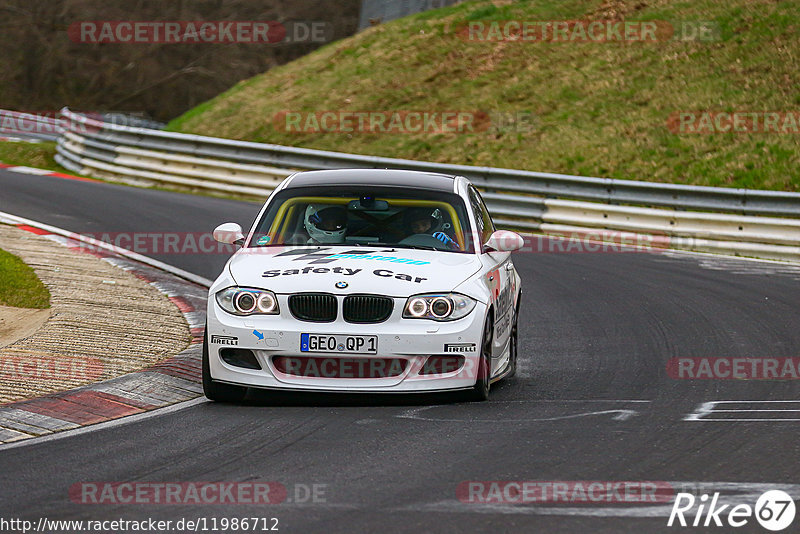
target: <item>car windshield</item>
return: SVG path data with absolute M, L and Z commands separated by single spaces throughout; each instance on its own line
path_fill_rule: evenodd
M 469 221 L 464 203 L 460 197 L 454 193 L 395 187 L 342 187 L 314 187 L 292 188 L 278 192 L 271 200 L 269 207 L 259 221 L 249 247 L 260 247 L 316 244 L 320 245 L 375 246 L 427 249 L 458 253 L 473 253 Z

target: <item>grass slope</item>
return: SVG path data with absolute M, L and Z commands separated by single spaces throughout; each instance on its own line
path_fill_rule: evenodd
M 0 305 L 13 306 L 13 307 L 42 309 L 49 308 L 50 293 L 38 278 L 31 267 L 25 264 L 20 258 L 0 249 Z
M 171 122 L 169 129 L 215 136 L 366 154 L 636 180 L 800 191 L 798 133 L 673 134 L 667 126 L 671 113 L 694 110 L 725 111 L 800 111 L 800 26 L 797 2 L 766 0 L 638 0 L 634 1 L 532 0 L 528 1 L 474 1 L 373 27 L 351 38 L 331 44 L 300 59 L 243 82 Z M 453 31 L 467 20 L 512 20 L 621 20 L 712 21 L 721 30 L 714 42 L 670 40 L 656 43 L 522 42 L 467 42 Z M 284 111 L 365 110 L 482 110 L 492 113 L 532 113 L 532 131 L 487 131 L 472 133 L 377 134 L 373 133 L 290 133 L 272 124 L 276 114 Z
M 0 162 L 18 166 L 26 166 L 49 170 L 64 173 L 70 172 L 62 167 L 55 161 L 54 157 L 56 153 L 56 142 L 26 143 L 28 142 L 0 142 Z

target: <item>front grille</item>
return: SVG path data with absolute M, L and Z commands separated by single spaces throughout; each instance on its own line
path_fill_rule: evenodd
M 393 308 L 393 300 L 388 297 L 369 295 L 351 295 L 344 298 L 343 309 L 343 316 L 345 321 L 353 323 L 377 323 L 385 321 L 391 315 Z
M 331 322 L 335 320 L 337 316 L 337 302 L 335 297 L 329 294 L 315 293 L 293 295 L 289 297 L 289 307 L 290 311 L 294 317 L 302 321 L 319 322 Z
M 287 375 L 312 378 L 361 379 L 372 379 L 391 378 L 403 375 L 409 362 L 402 358 L 376 358 L 317 357 L 293 356 L 276 356 L 271 359 L 276 370 Z

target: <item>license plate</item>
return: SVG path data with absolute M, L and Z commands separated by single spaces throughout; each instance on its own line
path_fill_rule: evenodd
M 337 335 L 323 335 L 319 334 L 301 333 L 300 352 L 350 353 L 361 354 L 377 354 L 377 336 Z

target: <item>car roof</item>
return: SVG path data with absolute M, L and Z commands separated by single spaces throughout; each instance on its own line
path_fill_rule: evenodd
M 346 185 L 363 186 L 390 186 L 442 191 L 453 193 L 455 176 L 442 174 L 408 170 L 374 169 L 341 169 L 335 170 L 306 171 L 295 174 L 287 184 L 285 188 L 320 186 Z

